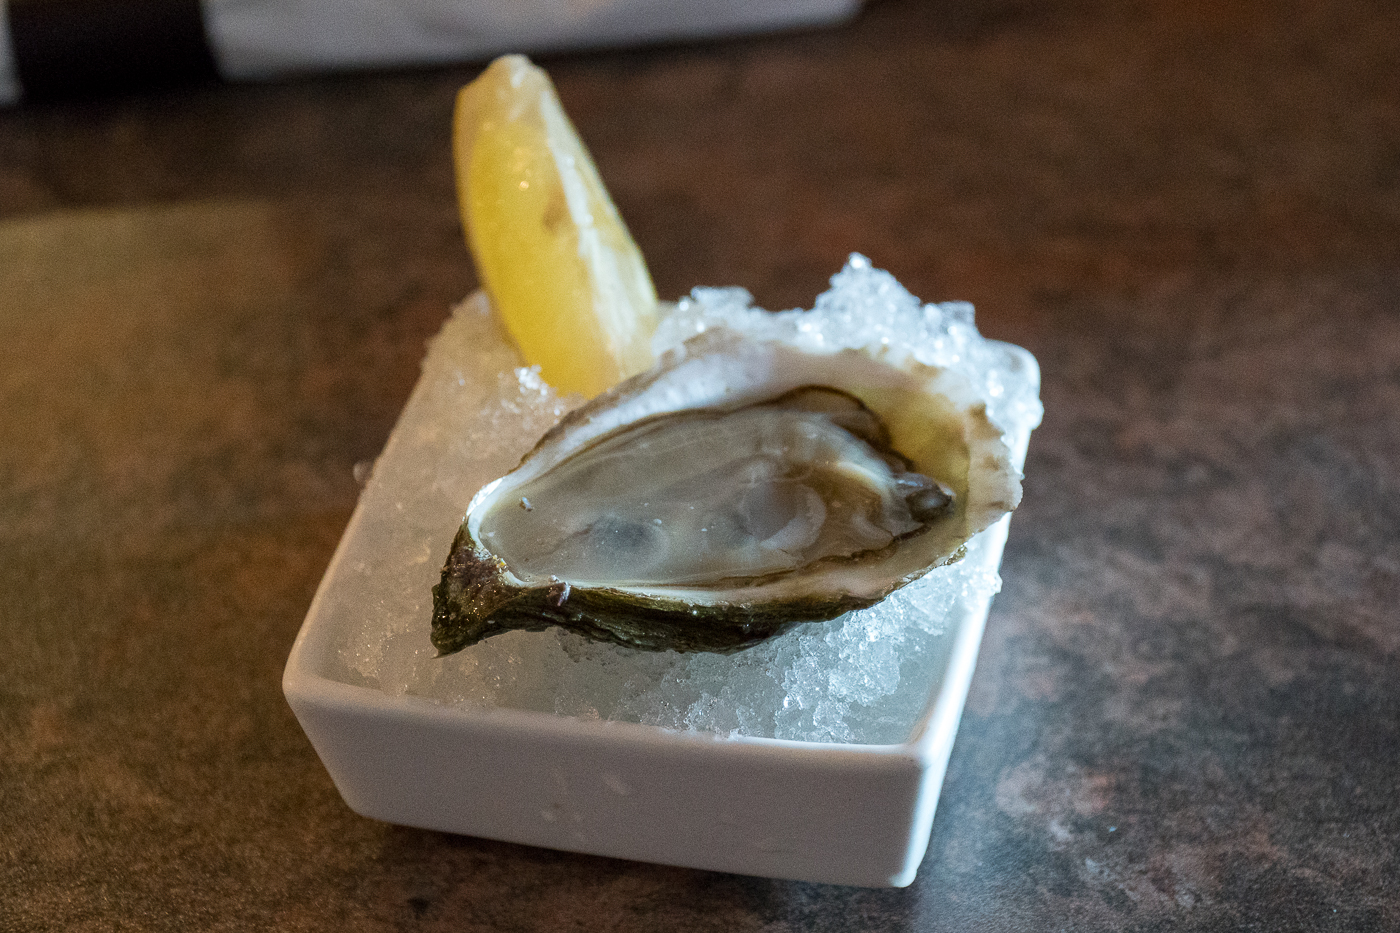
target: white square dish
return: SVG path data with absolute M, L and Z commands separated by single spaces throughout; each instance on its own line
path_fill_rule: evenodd
M 925 852 L 941 785 L 967 693 L 991 599 L 990 590 L 955 600 L 936 648 L 922 657 L 931 687 L 904 741 L 885 744 L 814 742 L 717 733 L 559 715 L 538 709 L 451 702 L 374 682 L 356 667 L 357 641 L 367 626 L 426 631 L 431 588 L 466 502 L 479 485 L 510 468 L 521 451 L 508 448 L 474 460 L 462 451 L 500 422 L 476 411 L 461 411 L 461 424 L 441 424 L 442 392 L 476 380 L 487 392 L 502 376 L 462 369 L 435 346 L 327 570 L 288 660 L 282 685 L 289 703 L 347 804 L 362 815 L 395 823 L 582 853 L 786 879 L 864 886 L 905 886 L 911 882 Z M 458 311 L 454 339 L 478 346 L 500 339 L 478 299 Z M 1007 533 L 1009 515 L 979 535 L 966 559 L 995 574 Z M 407 661 L 376 657 L 376 665 L 423 664 L 433 649 L 415 634 Z M 1030 427 L 1008 437 L 1016 464 L 1023 463 Z M 484 357 L 510 373 L 510 352 L 503 343 Z

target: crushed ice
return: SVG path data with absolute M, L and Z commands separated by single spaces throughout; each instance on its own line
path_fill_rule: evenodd
M 1001 585 L 980 536 L 970 543 L 966 559 L 932 572 L 871 608 L 810 625 L 735 655 L 651 653 L 592 643 L 565 631 L 507 633 L 440 660 L 429 644 L 431 592 L 466 503 L 478 487 L 507 471 L 577 399 L 559 399 L 534 368 L 521 367 L 483 302 L 462 305 L 432 343 L 423 378 L 366 487 L 360 512 L 393 517 L 356 533 L 360 553 L 347 555 L 335 591 L 346 634 L 337 655 L 343 680 L 444 702 L 529 709 L 573 717 L 630 721 L 670 728 L 810 741 L 896 743 L 907 739 L 935 694 L 949 648 L 949 625 L 990 598 Z M 922 304 L 887 273 L 855 254 L 810 311 L 762 312 L 743 289 L 698 288 L 677 304 L 655 336 L 658 352 L 720 324 L 818 349 L 856 347 L 961 370 L 981 387 L 992 419 L 1011 435 L 1025 434 L 1040 421 L 1038 373 L 1029 355 L 977 335 L 970 304 Z

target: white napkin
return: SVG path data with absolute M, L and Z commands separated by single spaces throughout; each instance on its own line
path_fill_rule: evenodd
M 480 60 L 507 51 L 534 52 L 672 41 L 826 24 L 846 18 L 857 10 L 861 0 L 201 0 L 205 32 L 222 77 L 234 80 L 261 79 L 296 72 Z M 8 22 L 6 0 L 0 0 L 0 103 L 12 103 L 22 96 Z

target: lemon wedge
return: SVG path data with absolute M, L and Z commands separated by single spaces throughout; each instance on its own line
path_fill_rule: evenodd
M 461 215 L 476 267 L 495 308 L 528 364 L 539 364 L 542 377 L 557 388 L 591 397 L 653 364 L 650 340 L 658 315 L 655 290 L 642 257 L 611 200 L 592 159 L 564 111 L 548 75 L 521 55 L 499 57 L 457 96 L 454 124 L 454 158 Z

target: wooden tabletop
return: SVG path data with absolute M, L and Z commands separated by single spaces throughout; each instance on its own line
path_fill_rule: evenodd
M 808 304 L 852 250 L 864 253 L 926 300 L 972 300 L 983 332 L 1030 348 L 1044 369 L 1045 424 L 1036 432 L 982 653 L 922 870 L 908 890 L 867 890 L 747 878 L 567 854 L 370 822 L 346 808 L 283 700 L 278 682 L 290 646 L 358 495 L 353 466 L 376 456 L 416 378 L 425 340 L 476 284 L 456 216 L 448 138 L 452 96 L 481 66 L 192 89 L 0 111 L 0 930 L 564 931 L 1389 930 L 1400 928 L 1400 118 L 1400 9 L 1385 0 L 1144 2 L 887 0 L 831 31 L 544 59 L 667 298 L 699 285 L 745 285 L 770 308 Z

